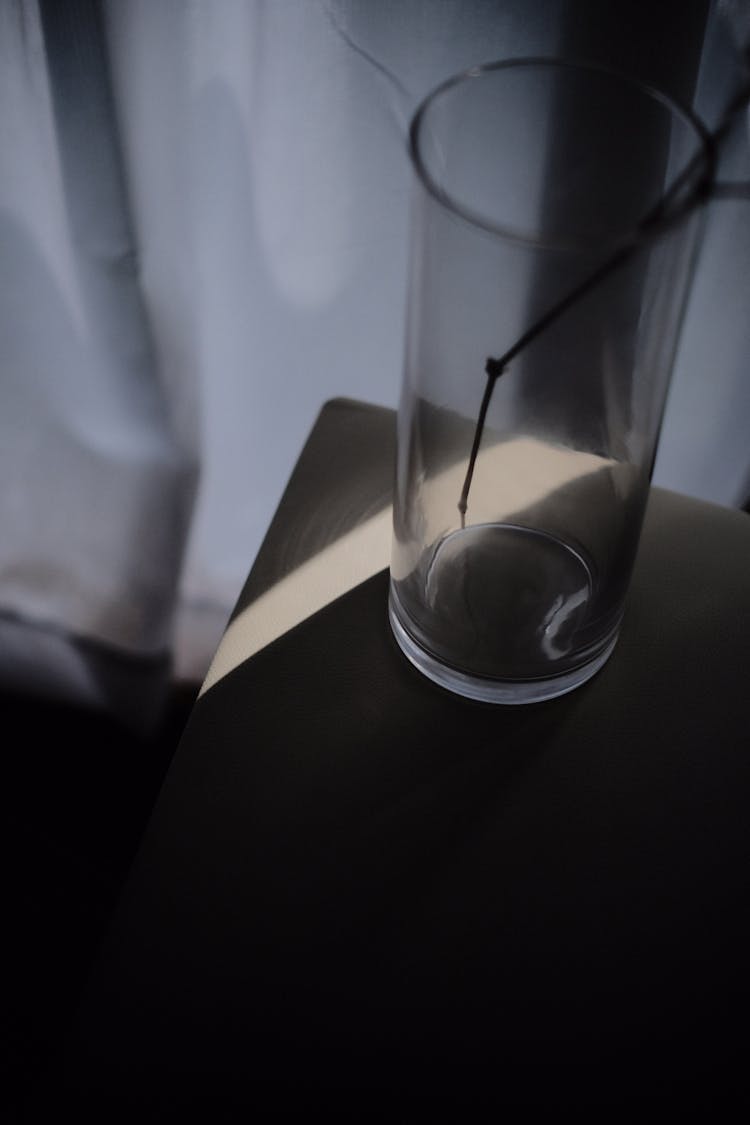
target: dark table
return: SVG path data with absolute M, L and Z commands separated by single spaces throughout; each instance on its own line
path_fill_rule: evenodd
M 390 635 L 386 614 L 388 527 L 394 430 L 393 412 L 339 399 L 323 409 L 287 488 L 179 746 L 53 1081 L 54 1099 L 100 1120 L 239 1119 L 339 1108 L 346 1117 L 406 1120 L 448 1111 L 448 1119 L 475 1120 L 480 1106 L 565 1106 L 598 1120 L 682 1120 L 688 1111 L 715 1112 L 745 1092 L 750 774 L 747 683 L 750 658 L 750 516 L 653 488 L 620 642 L 603 671 L 576 692 L 543 704 L 510 708 L 471 703 L 441 690 L 411 669 Z

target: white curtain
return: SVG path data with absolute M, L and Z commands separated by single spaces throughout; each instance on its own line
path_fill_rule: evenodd
M 437 82 L 469 66 L 501 57 L 567 52 L 621 64 L 670 91 L 681 60 L 698 60 L 692 100 L 711 124 L 741 81 L 746 5 L 737 3 L 613 4 L 549 0 L 15 0 L 0 3 L 0 675 L 127 710 L 114 668 L 202 678 L 315 414 L 326 399 L 339 395 L 396 406 L 401 372 L 410 181 L 405 132 L 414 107 Z M 747 312 L 750 203 L 713 205 L 670 398 L 654 482 L 736 507 L 750 497 L 750 337 Z M 745 174 L 747 128 L 734 140 L 732 173 Z

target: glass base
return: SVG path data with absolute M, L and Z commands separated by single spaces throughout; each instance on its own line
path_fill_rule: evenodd
M 400 622 L 394 603 L 394 597 L 391 591 L 388 608 L 391 628 L 399 647 L 411 663 L 425 676 L 447 690 L 476 701 L 509 705 L 526 704 L 545 701 L 567 693 L 586 683 L 602 668 L 615 648 L 619 635 L 618 630 L 603 650 L 585 664 L 564 673 L 535 680 L 497 680 L 486 677 L 469 675 L 442 662 L 417 644 Z
M 551 699 L 584 683 L 600 669 L 615 647 L 621 614 L 612 605 L 602 614 L 603 599 L 590 564 L 577 550 L 546 532 L 510 524 L 480 524 L 450 533 L 435 544 L 409 576 L 399 581 L 392 578 L 389 605 L 391 626 L 402 651 L 423 674 L 452 691 L 477 700 L 513 704 Z

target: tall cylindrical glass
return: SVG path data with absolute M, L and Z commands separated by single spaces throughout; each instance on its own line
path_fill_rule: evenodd
M 602 666 L 616 644 L 641 528 L 666 395 L 694 258 L 709 151 L 699 124 L 664 95 L 612 71 L 551 60 L 515 60 L 477 68 L 441 86 L 420 106 L 410 132 L 415 185 L 405 368 L 399 409 L 390 602 L 391 627 L 404 653 L 426 676 L 465 696 L 504 704 L 552 698 L 581 684 Z

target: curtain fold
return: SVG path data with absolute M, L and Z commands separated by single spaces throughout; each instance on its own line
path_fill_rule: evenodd
M 28 685 L 106 707 L 129 710 L 128 681 L 142 698 L 145 686 L 161 683 L 171 662 L 176 594 L 195 485 L 195 462 L 176 439 L 155 360 L 129 212 L 100 7 L 91 0 L 65 4 L 26 1 L 0 5 L 0 124 L 3 161 L 0 177 L 0 245 L 2 249 L 2 298 L 0 305 L 0 670 L 4 682 Z

